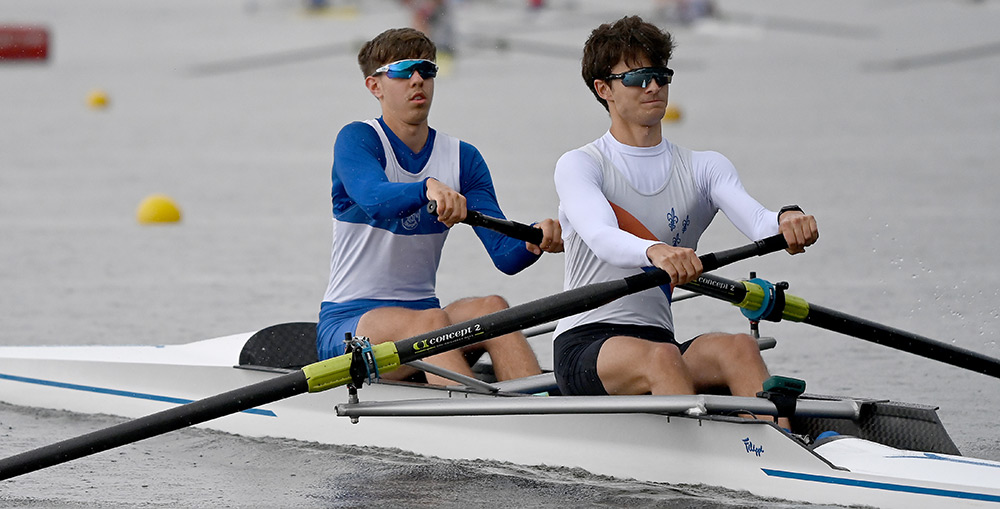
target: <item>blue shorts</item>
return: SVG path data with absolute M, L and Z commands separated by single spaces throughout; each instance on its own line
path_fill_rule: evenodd
M 436 297 L 413 301 L 380 300 L 368 299 L 356 300 L 343 303 L 322 302 L 317 329 L 317 351 L 319 360 L 323 360 L 344 354 L 346 346 L 344 342 L 346 332 L 355 335 L 358 323 L 361 317 L 370 310 L 382 307 L 399 307 L 420 310 L 440 308 L 440 302 Z
M 578 326 L 563 332 L 555 338 L 553 346 L 554 352 L 554 369 L 558 386 L 562 395 L 608 395 L 597 373 L 597 359 L 601 348 L 606 340 L 615 336 L 626 336 L 635 337 L 655 342 L 676 344 L 683 354 L 692 341 L 679 345 L 670 330 L 661 327 L 604 323 L 592 323 Z

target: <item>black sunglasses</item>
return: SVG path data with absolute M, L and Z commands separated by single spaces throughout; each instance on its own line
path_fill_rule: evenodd
M 661 87 L 672 82 L 673 70 L 665 67 L 644 67 L 617 74 L 607 76 L 604 81 L 617 79 L 621 79 L 624 86 L 645 88 L 654 80 Z

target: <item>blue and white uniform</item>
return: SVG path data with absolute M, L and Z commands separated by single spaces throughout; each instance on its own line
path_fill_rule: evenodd
M 330 279 L 321 305 L 317 341 L 320 360 L 344 353 L 344 332 L 354 333 L 360 316 L 371 309 L 390 306 L 417 309 L 440 308 L 440 303 L 435 294 L 436 274 L 448 228 L 426 212 L 426 180 L 432 177 L 466 196 L 468 209 L 504 219 L 498 204 L 488 168 L 479 151 L 470 144 L 431 129 L 425 146 L 415 154 L 379 119 L 348 124 L 339 133 L 335 144 L 332 178 L 333 232 Z M 497 268 L 507 274 L 514 274 L 535 262 L 538 257 L 526 249 L 523 242 L 483 228 L 474 228 Z

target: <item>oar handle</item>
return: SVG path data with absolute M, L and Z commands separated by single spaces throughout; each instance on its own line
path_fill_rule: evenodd
M 782 234 L 778 234 L 744 246 L 739 247 L 707 254 L 699 257 L 703 266 L 703 272 L 707 272 L 715 270 L 725 265 L 754 256 L 759 256 L 788 248 L 787 242 Z
M 482 227 L 496 231 L 510 237 L 537 245 L 541 244 L 543 237 L 543 232 L 540 228 L 535 228 L 529 225 L 509 220 L 491 217 L 474 210 L 468 210 L 466 219 L 461 222 L 469 225 Z M 437 215 L 437 206 L 436 201 L 430 200 L 427 206 L 428 213 L 435 216 Z

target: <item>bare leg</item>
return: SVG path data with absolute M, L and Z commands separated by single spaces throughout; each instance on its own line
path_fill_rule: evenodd
M 395 307 L 376 308 L 364 314 L 358 323 L 357 334 L 368 337 L 373 344 L 404 339 L 507 308 L 507 301 L 497 296 L 462 299 L 442 309 L 417 310 Z M 498 380 L 504 380 L 541 373 L 536 357 L 522 334 L 516 332 L 488 340 L 476 346 L 490 353 Z M 426 362 L 469 376 L 474 376 L 463 354 L 463 350 L 453 350 L 425 358 Z M 405 366 L 386 374 L 386 378 L 396 380 L 405 378 L 415 373 L 415 369 Z M 427 373 L 429 383 L 448 385 L 454 382 Z
M 597 361 L 598 374 L 608 394 L 694 394 L 694 385 L 689 371 L 677 347 L 673 344 L 659 343 L 638 338 L 625 336 L 610 337 L 602 346 Z
M 684 354 L 683 358 L 694 376 L 695 389 L 700 391 L 717 387 L 727 387 L 734 396 L 754 397 L 762 388 L 763 382 L 770 376 L 761 355 L 756 341 L 752 336 L 741 334 L 709 333 L 699 337 Z M 777 423 L 788 430 L 789 426 L 788 419 L 782 418 Z
M 373 344 L 404 339 L 447 326 L 452 324 L 446 312 L 440 309 L 418 310 L 395 307 L 385 307 L 371 310 L 364 314 L 358 323 L 357 334 L 368 337 Z M 472 372 L 461 351 L 453 350 L 425 358 L 425 362 L 472 377 Z M 391 380 L 403 379 L 415 373 L 416 369 L 406 366 L 402 366 L 398 369 L 383 376 Z M 446 379 L 427 373 L 428 383 L 447 385 L 454 383 Z
M 541 371 L 536 356 L 524 336 L 521 332 L 516 332 L 487 340 L 476 346 L 483 348 L 488 352 L 493 363 L 494 372 L 498 380 L 506 380 L 539 374 Z M 444 308 L 454 324 L 508 308 L 508 303 L 501 297 L 495 296 L 468 298 L 459 300 Z

